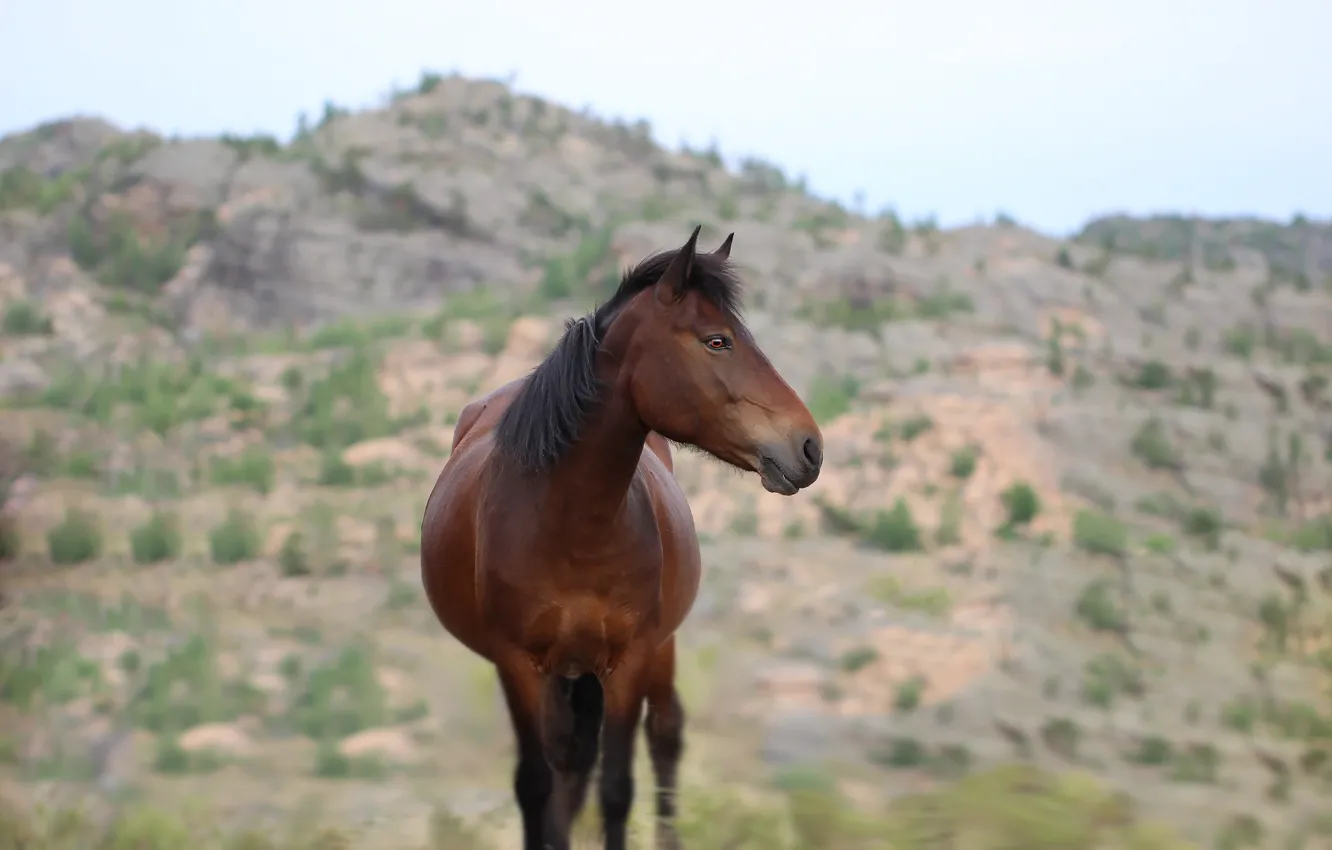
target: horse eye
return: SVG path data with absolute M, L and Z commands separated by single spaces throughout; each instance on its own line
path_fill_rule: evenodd
M 704 342 L 711 350 L 720 351 L 731 348 L 732 344 L 730 339 L 724 336 L 719 335 L 710 337 Z

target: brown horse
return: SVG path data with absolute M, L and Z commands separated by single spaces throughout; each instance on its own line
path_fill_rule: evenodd
M 679 847 L 674 827 L 676 774 L 683 747 L 683 709 L 674 685 L 675 633 L 693 605 L 700 584 L 701 554 L 689 505 L 673 474 L 668 440 L 698 448 L 733 466 L 758 474 L 766 490 L 790 496 L 815 482 L 822 463 L 822 437 L 809 411 L 761 352 L 739 316 L 739 284 L 729 260 L 731 237 L 713 254 L 696 254 L 697 228 L 683 248 L 651 256 L 625 274 L 615 294 L 591 314 L 569 323 L 558 345 L 532 373 L 468 404 L 459 418 L 449 459 L 435 484 L 423 516 L 421 557 L 424 588 L 440 622 L 458 641 L 496 666 L 517 740 L 518 760 L 514 783 L 527 850 L 568 850 L 570 825 L 581 809 L 600 748 L 604 749 L 599 791 L 606 850 L 623 850 L 633 795 L 633 740 L 646 701 L 646 735 L 657 787 L 657 844 L 663 848 Z

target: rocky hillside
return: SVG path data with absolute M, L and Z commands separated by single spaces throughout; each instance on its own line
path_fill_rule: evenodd
M 323 819 L 374 847 L 512 845 L 509 734 L 491 672 L 442 634 L 420 596 L 415 560 L 420 512 L 465 401 L 530 369 L 553 343 L 563 316 L 588 308 L 627 264 L 704 224 L 704 245 L 734 230 L 755 334 L 824 424 L 828 466 L 815 488 L 787 500 L 690 453 L 677 463 L 705 539 L 706 587 L 685 632 L 681 680 L 691 718 L 685 817 L 692 848 L 946 846 L 1066 848 L 1179 846 L 1158 823 L 1199 847 L 1317 847 L 1332 841 L 1332 644 L 1332 229 L 1327 224 L 1104 218 L 1065 242 L 1003 222 L 954 230 L 853 213 L 808 194 L 766 163 L 728 172 L 714 153 L 660 150 L 644 127 L 602 122 L 483 81 L 430 77 L 380 110 L 351 115 L 330 107 L 287 146 L 265 138 L 166 140 L 81 118 L 0 140 L 0 420 L 28 471 L 12 499 L 0 672 L 0 788 L 17 801 L 94 791 L 104 807 L 140 800 L 167 811 L 202 796 L 227 826 Z M 120 823 L 173 848 L 192 827 L 138 812 Z
M 1142 220 L 1121 216 L 1111 216 L 1090 221 L 1077 236 L 1080 241 L 1148 259 L 1183 261 L 1220 271 L 1231 270 L 1240 265 L 1264 269 L 1268 277 L 1304 292 L 1316 288 L 1324 282 L 1332 265 L 1332 224 L 1311 221 L 1298 215 L 1288 225 L 1257 219 L 1205 220 L 1180 216 L 1160 216 Z

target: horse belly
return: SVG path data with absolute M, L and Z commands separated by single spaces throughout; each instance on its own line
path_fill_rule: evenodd
M 473 572 L 473 560 L 464 553 L 454 550 L 432 559 L 434 573 L 424 572 L 423 583 L 427 599 L 438 620 L 445 630 L 466 647 L 479 655 L 486 656 L 488 642 L 479 616 Z M 423 565 L 426 550 L 423 544 Z
M 443 627 L 471 651 L 486 658 L 489 640 L 480 613 L 476 577 L 476 534 L 467 506 L 474 504 L 474 480 L 466 458 L 456 455 L 442 473 L 427 503 L 422 528 L 421 553 L 422 583 L 429 604 Z

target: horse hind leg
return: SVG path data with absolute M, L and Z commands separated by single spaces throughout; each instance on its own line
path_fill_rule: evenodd
M 674 682 L 675 670 L 675 647 L 673 637 L 656 651 L 649 675 L 647 698 L 648 709 L 645 732 L 656 785 L 656 850 L 679 850 L 680 844 L 675 825 L 677 810 L 677 786 L 679 765 L 683 754 L 685 713 Z
M 575 822 L 584 805 L 591 776 L 597 761 L 601 728 L 604 712 L 604 694 L 601 684 L 595 675 L 586 672 L 575 679 L 553 676 L 548 678 L 543 698 L 542 730 L 544 754 L 555 776 L 555 798 L 552 802 L 553 815 L 559 826 L 566 830 Z

